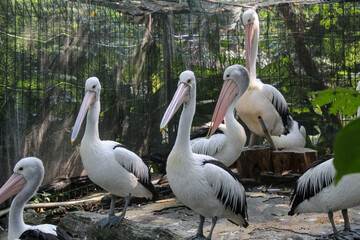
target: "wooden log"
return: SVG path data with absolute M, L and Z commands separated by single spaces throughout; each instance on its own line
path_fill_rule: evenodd
M 311 163 L 317 160 L 317 151 L 312 149 L 306 148 L 291 148 L 275 151 L 271 151 L 270 147 L 260 147 L 258 148 L 245 148 L 237 162 L 237 168 L 238 172 L 242 178 L 248 178 L 259 179 L 261 172 L 268 171 L 275 173 L 283 174 L 285 172 L 298 173 L 300 174 L 304 172 Z
M 242 178 L 250 178 L 257 179 L 259 178 L 262 171 L 274 171 L 273 163 L 274 162 L 270 161 L 271 157 L 271 151 L 269 147 L 259 147 L 261 148 L 257 148 L 245 149 L 242 153 L 240 157 L 237 162 L 237 166 L 238 172 Z
M 93 202 L 98 202 L 108 193 L 102 194 L 97 194 L 99 195 L 91 198 L 78 200 L 63 202 L 58 202 L 44 203 L 30 204 L 26 204 L 24 207 L 24 209 L 31 208 L 54 208 L 62 206 L 67 206 L 71 205 L 88 203 Z M 10 210 L 10 208 L 8 208 L 0 211 L 0 217 L 7 214 Z
M 60 179 L 55 181 L 51 183 L 40 187 L 38 191 L 39 192 L 46 192 L 51 193 L 51 192 L 63 190 L 71 185 L 72 187 L 77 186 L 83 186 L 92 182 L 91 181 L 88 177 L 89 176 L 79 176 L 81 177 L 76 177 L 65 179 Z
M 302 173 L 308 168 L 309 164 L 317 160 L 317 151 L 312 149 L 306 148 L 289 148 L 281 150 L 271 152 L 271 157 L 273 164 L 275 173 L 282 173 L 286 171 L 290 171 L 293 173 Z

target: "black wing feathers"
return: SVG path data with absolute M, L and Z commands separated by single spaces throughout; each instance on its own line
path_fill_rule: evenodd
M 271 101 L 277 111 L 281 117 L 284 126 L 287 130 L 288 132 L 288 119 L 287 119 L 289 114 L 288 109 L 288 107 L 284 105 L 282 101 L 279 100 L 281 99 L 275 98 L 275 95 L 273 95 L 272 101 Z
M 199 138 L 206 137 L 208 133 L 209 129 L 209 126 L 205 125 L 204 126 L 198 127 L 191 132 L 190 136 L 190 140 L 197 138 Z M 224 132 L 218 128 L 217 128 L 215 132 L 213 133 L 216 134 L 223 134 Z
M 225 206 L 230 208 L 233 209 L 233 210 L 235 214 L 239 214 L 245 219 L 249 218 L 248 217 L 247 212 L 247 208 L 246 197 L 244 200 L 244 204 L 242 204 L 241 199 L 239 197 L 237 202 L 234 202 L 233 198 L 227 198 L 225 194 L 223 194 L 223 188 L 221 187 L 219 193 L 218 191 L 217 197 Z M 239 176 L 231 171 L 228 167 L 221 162 L 217 160 L 204 160 L 202 165 L 209 164 L 213 164 L 221 168 L 227 172 L 237 181 L 241 184 L 239 180 Z
M 154 201 L 158 200 L 159 198 L 158 192 L 156 190 L 154 186 L 151 182 L 150 180 L 151 178 L 150 170 L 149 169 L 148 176 L 149 174 L 149 179 L 145 181 L 139 178 L 138 179 L 139 182 L 147 189 L 151 192 L 153 196 L 152 199 Z
M 294 191 L 290 199 L 291 209 L 287 214 L 291 216 L 295 214 L 295 210 L 299 204 L 300 204 L 305 200 L 307 200 L 314 196 L 318 193 L 323 189 L 330 185 L 334 180 L 334 178 L 326 180 L 325 178 L 321 180 L 322 184 L 320 185 L 312 185 L 310 181 L 308 183 L 306 187 L 306 191 L 303 193 L 299 193 L 297 192 L 298 188 L 298 182 L 296 182 L 296 187 L 295 185 Z M 331 155 L 327 155 L 320 158 L 316 161 L 310 164 L 306 171 L 305 170 L 304 174 L 310 169 L 311 169 L 328 160 L 332 157 Z
M 151 192 L 153 196 L 152 200 L 154 201 L 158 199 L 159 197 L 157 192 L 155 189 L 155 188 L 151 182 L 151 176 L 149 168 L 148 171 L 148 178 L 147 178 L 143 176 L 138 176 L 135 171 L 133 167 L 133 165 L 126 166 L 123 164 L 121 165 L 128 171 L 132 173 L 137 177 L 138 181 L 139 182 L 147 189 Z M 121 144 L 119 144 L 113 147 L 113 149 L 116 149 L 118 147 L 125 148 L 125 146 Z
M 30 229 L 23 232 L 19 238 L 19 239 L 24 240 L 68 240 L 72 239 L 65 231 L 60 228 L 57 227 L 57 236 L 53 235 L 54 234 L 45 233 L 37 229 Z
M 119 147 L 124 148 L 126 148 L 124 145 L 119 143 L 120 144 L 115 145 L 113 148 L 113 150 Z

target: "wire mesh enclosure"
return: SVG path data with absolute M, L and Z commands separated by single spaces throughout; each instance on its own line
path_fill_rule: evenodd
M 240 2 L 205 1 L 132 1 L 111 1 L 5 0 L 0 2 L 0 88 L 1 124 L 0 181 L 6 179 L 15 163 L 23 156 L 36 156 L 43 160 L 47 172 L 44 184 L 61 177 L 78 176 L 84 174 L 79 154 L 79 140 L 70 145 L 71 130 L 84 93 L 84 81 L 91 76 L 98 76 L 102 86 L 101 97 L 100 138 L 117 140 L 146 159 L 152 152 L 167 153 L 175 140 L 177 120 L 172 121 L 165 132 L 159 132 L 160 119 L 176 88 L 179 74 L 186 69 L 193 70 L 198 80 L 197 110 L 193 125 L 199 125 L 210 120 L 222 83 L 222 75 L 225 68 L 232 64 L 245 64 L 244 30 L 241 21 L 241 14 L 248 5 Z M 257 72 L 262 81 L 276 86 L 284 95 L 288 102 L 291 115 L 306 127 L 309 137 L 307 146 L 319 150 L 320 154 L 332 151 L 335 133 L 353 116 L 330 115 L 327 107 L 318 108 L 310 103 L 316 92 L 332 86 L 355 88 L 359 79 L 359 70 L 360 2 L 308 1 L 303 2 L 283 1 L 276 2 L 264 1 L 255 6 L 260 18 L 260 40 Z

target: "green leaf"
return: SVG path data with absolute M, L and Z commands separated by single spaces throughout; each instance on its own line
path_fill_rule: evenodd
M 360 107 L 360 96 L 359 92 L 354 89 L 346 88 L 328 88 L 328 89 L 315 93 L 316 97 L 312 102 L 313 107 L 321 106 L 332 103 L 329 113 L 336 115 L 336 114 L 341 113 L 344 115 L 354 115 L 356 112 L 359 105 Z
M 360 118 L 359 118 L 351 122 L 338 133 L 335 140 L 334 153 L 334 165 L 337 172 L 335 179 L 335 185 L 345 174 L 360 173 Z

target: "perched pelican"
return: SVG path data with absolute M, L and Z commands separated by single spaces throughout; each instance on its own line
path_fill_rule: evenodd
M 341 239 L 342 235 L 351 233 L 359 237 L 360 235 L 350 229 L 349 219 L 347 213 L 347 208 L 355 207 L 360 204 L 360 174 L 352 174 L 344 176 L 335 187 L 334 182 L 336 171 L 333 164 L 333 158 L 326 160 L 320 160 L 314 163 L 298 180 L 291 199 L 291 209 L 288 214 L 291 215 L 310 212 L 321 213 L 327 213 L 332 226 L 335 237 Z M 344 218 L 344 224 L 345 228 L 343 233 L 338 233 L 333 220 L 333 212 L 337 211 L 341 210 Z
M 42 161 L 39 159 L 34 157 L 22 158 L 15 166 L 13 174 L 3 186 L 0 190 L 0 204 L 2 203 L 14 195 L 16 195 L 11 204 L 9 216 L 8 240 L 21 239 L 63 239 L 61 240 L 71 239 L 64 230 L 61 229 L 54 225 L 46 224 L 31 226 L 24 223 L 23 218 L 23 211 L 25 204 L 37 191 L 44 177 L 44 169 Z
M 282 94 L 274 87 L 270 85 L 261 83 L 261 80 L 256 78 L 256 59 L 258 51 L 259 33 L 260 32 L 258 15 L 254 10 L 250 9 L 245 11 L 242 18 L 245 29 L 246 66 L 250 75 L 250 81 L 248 89 L 241 97 L 236 105 L 236 110 L 241 119 L 247 126 L 251 132 L 259 136 L 265 136 L 264 132 L 259 122 L 258 117 L 260 116 L 263 120 L 268 130 L 270 135 L 277 136 L 287 133 L 287 127 L 288 105 Z
M 100 95 L 101 85 L 97 77 L 92 77 L 86 80 L 85 87 L 85 95 L 74 126 L 71 139 L 72 144 L 75 141 L 84 118 L 87 112 L 87 120 L 85 132 L 81 142 L 80 153 L 84 167 L 90 179 L 95 183 L 111 193 L 111 201 L 109 217 L 100 220 L 97 226 L 104 227 L 109 224 L 111 226 L 117 226 L 125 216 L 126 210 L 131 196 L 151 198 L 154 200 L 158 197 L 154 187 L 151 182 L 150 171 L 139 156 L 128 150 L 120 143 L 113 141 L 103 141 L 99 139 L 98 123 L 100 108 Z M 115 216 L 114 211 L 116 196 L 125 196 L 125 205 L 121 216 Z
M 191 139 L 190 143 L 192 150 L 192 152 L 211 156 L 222 162 L 229 168 L 239 157 L 243 149 L 247 139 L 245 131 L 242 125 L 235 119 L 234 112 L 235 105 L 240 97 L 246 90 L 249 84 L 249 77 L 246 69 L 240 65 L 233 65 L 226 69 L 223 76 L 224 82 L 221 93 L 218 100 L 215 112 L 211 123 L 206 125 L 199 130 L 191 133 L 190 138 Z M 204 135 L 205 130 L 211 131 L 209 139 L 206 139 Z M 202 137 L 195 137 L 196 134 Z M 220 123 L 224 120 L 224 124 Z
M 298 147 L 302 148 L 305 147 L 306 141 L 306 132 L 305 128 L 296 121 L 292 119 L 292 118 L 289 114 L 288 119 L 288 127 L 289 133 L 285 135 L 277 136 L 272 136 L 272 139 L 277 149 L 281 149 L 293 147 Z
M 183 110 L 179 121 L 177 138 L 167 161 L 167 175 L 171 189 L 179 200 L 196 212 L 200 215 L 200 221 L 197 234 L 189 239 L 204 238 L 203 231 L 203 224 L 206 217 L 212 219 L 212 224 L 208 239 L 210 239 L 218 218 L 226 218 L 236 224 L 247 228 L 247 209 L 245 191 L 235 174 L 221 162 L 210 156 L 192 153 L 190 145 L 190 131 L 196 105 L 196 80 L 193 71 L 185 71 L 180 74 L 180 78 L 177 89 L 170 104 L 167 109 L 160 124 L 160 130 L 166 127 L 167 124 L 183 103 Z M 233 96 L 235 91 L 241 93 L 242 90 L 236 84 L 229 82 L 221 94 L 225 102 Z M 242 71 L 243 78 L 247 75 L 247 71 Z

